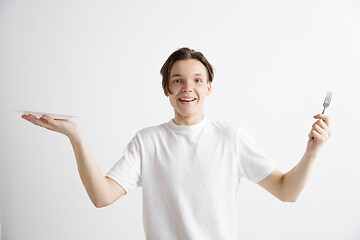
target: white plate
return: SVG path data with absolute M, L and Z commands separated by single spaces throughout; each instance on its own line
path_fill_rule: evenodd
M 14 109 L 14 111 L 21 112 L 26 115 L 30 114 L 38 118 L 44 115 L 46 115 L 52 118 L 57 119 L 66 119 L 68 120 L 75 117 L 79 117 L 77 116 L 69 115 L 53 113 L 42 112 L 38 112 L 25 110 L 18 110 Z

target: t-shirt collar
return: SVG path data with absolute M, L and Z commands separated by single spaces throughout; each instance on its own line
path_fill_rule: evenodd
M 202 120 L 200 122 L 193 125 L 179 125 L 175 124 L 174 119 L 172 119 L 168 122 L 168 126 L 172 129 L 176 131 L 187 132 L 200 130 L 205 126 L 208 121 L 208 118 L 204 115 Z

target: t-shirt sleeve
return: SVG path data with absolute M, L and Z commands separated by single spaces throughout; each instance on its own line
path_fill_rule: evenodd
M 262 180 L 270 174 L 276 168 L 272 160 L 267 156 L 265 154 L 261 147 L 257 144 L 252 136 L 243 128 L 240 125 L 237 132 L 237 141 L 239 164 L 239 171 L 240 177 L 244 177 L 255 183 L 257 183 Z
M 124 151 L 123 155 L 118 162 L 116 162 L 114 166 L 109 170 L 106 176 L 112 179 L 122 186 L 127 193 L 132 190 L 140 186 L 141 186 L 141 153 L 140 136 L 138 132 L 127 145 Z

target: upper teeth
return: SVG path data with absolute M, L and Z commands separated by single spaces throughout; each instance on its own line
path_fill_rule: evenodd
M 182 98 L 181 99 L 181 100 L 186 101 L 192 101 L 196 99 L 194 98 L 190 99 Z

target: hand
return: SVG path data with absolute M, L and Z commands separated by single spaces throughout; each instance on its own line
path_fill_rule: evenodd
M 46 115 L 41 116 L 43 117 L 37 118 L 29 113 L 29 115 L 23 114 L 21 117 L 30 122 L 36 125 L 65 135 L 69 137 L 74 134 L 78 131 L 77 125 L 75 123 L 68 120 L 60 119 L 54 119 Z
M 322 146 L 330 136 L 332 131 L 331 128 L 329 116 L 320 114 L 314 116 L 315 119 L 319 119 L 312 125 L 312 129 L 308 136 L 309 136 L 309 139 L 307 145 L 306 153 L 310 156 L 316 156 L 318 152 Z

